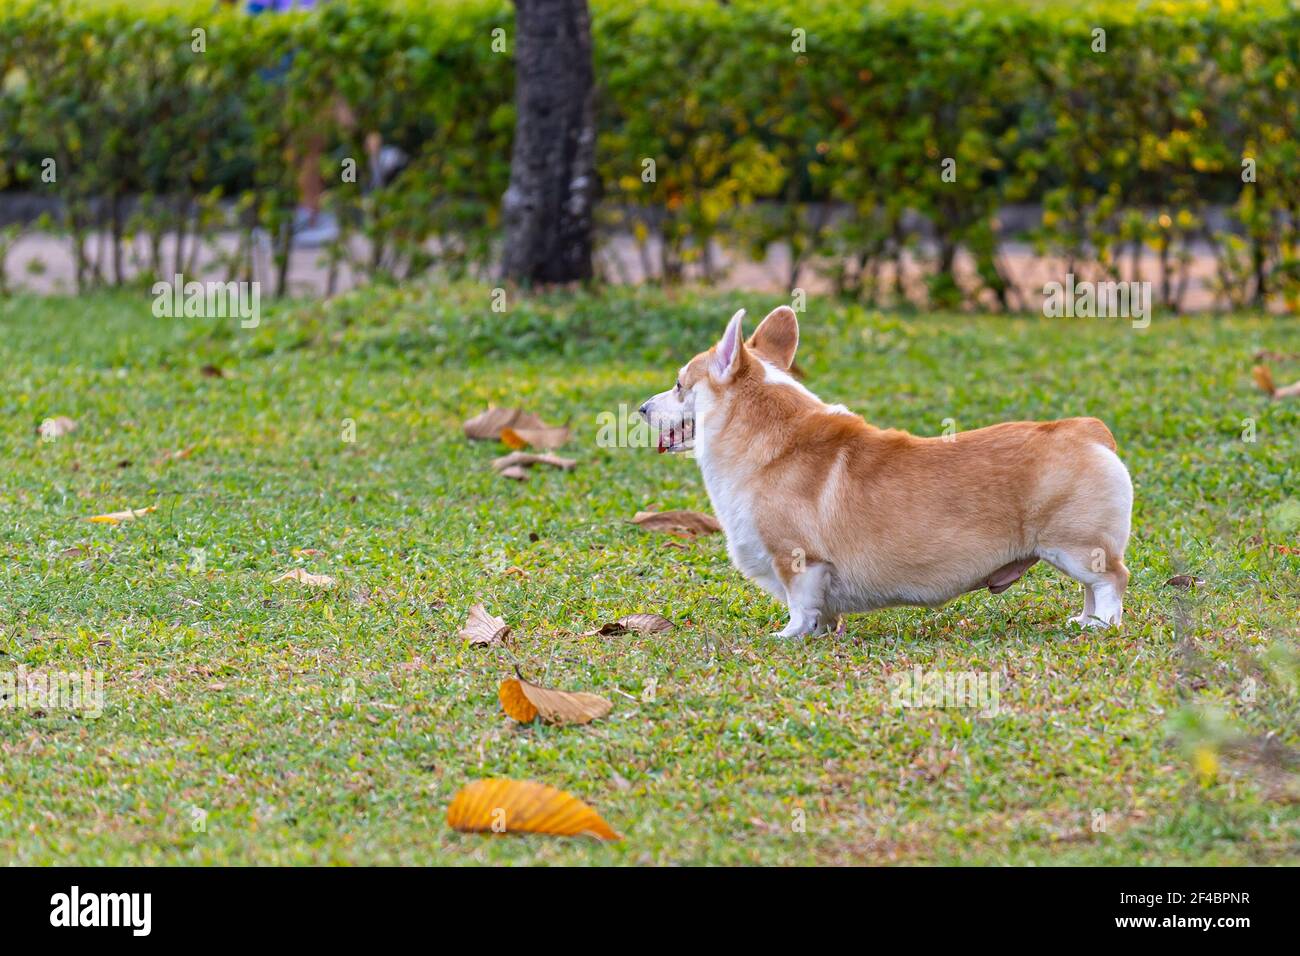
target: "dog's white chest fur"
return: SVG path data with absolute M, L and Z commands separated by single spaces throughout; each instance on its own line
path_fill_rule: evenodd
M 730 558 L 735 566 L 746 576 L 783 601 L 786 597 L 785 590 L 774 570 L 772 558 L 760 535 L 755 517 L 755 502 L 752 495 L 746 492 L 744 477 L 733 467 L 725 467 L 710 453 L 709 402 L 707 397 L 704 402 L 697 401 L 696 431 L 694 452 L 715 514 L 723 528 Z

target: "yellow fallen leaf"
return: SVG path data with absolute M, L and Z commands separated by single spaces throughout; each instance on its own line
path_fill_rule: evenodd
M 117 524 L 121 522 L 133 520 L 138 517 L 156 510 L 156 505 L 140 509 L 129 509 L 122 511 L 85 518 L 89 522 L 96 523 Z
M 310 587 L 333 587 L 337 582 L 334 577 L 327 575 L 321 575 L 310 573 L 301 568 L 294 568 L 275 578 L 273 584 L 288 580 L 294 581 Z
M 544 688 L 519 678 L 508 678 L 499 686 L 499 698 L 507 715 L 521 723 L 530 723 L 540 715 L 547 723 L 564 724 L 584 724 L 608 714 L 612 708 L 612 702 L 598 695 L 582 692 L 570 692 Z
M 621 840 L 621 836 L 610 827 L 591 806 L 570 794 L 539 782 L 502 779 L 475 781 L 460 790 L 449 804 L 447 819 L 449 826 L 460 832 L 531 833 L 572 836 L 586 835 L 606 840 Z

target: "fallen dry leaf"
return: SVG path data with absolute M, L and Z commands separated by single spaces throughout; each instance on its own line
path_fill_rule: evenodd
M 496 440 L 501 438 L 502 431 L 507 428 L 543 429 L 548 426 L 538 417 L 521 409 L 512 409 L 489 407 L 487 410 L 464 423 L 464 431 L 467 437 L 473 440 Z
M 333 576 L 313 574 L 301 568 L 294 568 L 275 578 L 273 583 L 291 580 L 312 587 L 333 587 L 337 582 Z
M 531 428 L 521 427 L 517 428 L 509 427 L 503 429 L 500 436 L 503 443 L 514 449 L 520 449 L 529 446 L 543 450 L 553 450 L 561 447 L 568 442 L 571 434 L 569 428 L 562 426 Z
M 527 447 L 527 442 L 523 439 L 512 429 L 507 427 L 501 430 L 500 438 L 501 442 L 510 448 L 518 450 Z
M 291 549 L 291 554 L 296 557 L 304 556 L 313 557 L 322 556 L 326 553 L 320 549 L 310 548 L 297 548 Z
M 1279 363 L 1283 363 L 1300 360 L 1300 353 L 1281 353 L 1268 349 L 1264 349 L 1257 352 L 1254 357 L 1256 361 L 1267 361 Z
M 481 645 L 488 646 L 504 642 L 510 634 L 510 628 L 503 620 L 488 613 L 482 603 L 472 606 L 465 624 L 458 633 L 459 637 L 468 641 L 472 645 Z
M 89 522 L 96 523 L 117 524 L 121 522 L 133 520 L 138 517 L 156 510 L 156 505 L 140 509 L 132 509 L 85 518 Z
M 665 631 L 672 628 L 673 624 L 670 620 L 656 613 L 638 613 L 623 617 L 615 621 L 605 623 L 595 630 L 587 632 L 585 636 L 611 636 L 629 633 L 650 634 Z
M 1205 583 L 1204 579 L 1197 578 L 1193 576 L 1185 574 L 1178 574 L 1166 581 L 1166 585 L 1185 589 L 1189 589 L 1203 585 Z
M 492 468 L 503 473 L 506 469 L 527 467 L 536 464 L 546 464 L 564 470 L 569 470 L 576 466 L 576 460 L 565 458 L 550 454 L 538 454 L 516 451 L 496 459 L 492 463 Z
M 154 465 L 161 464 L 167 461 L 184 459 L 189 457 L 194 451 L 196 446 L 190 446 L 184 449 L 174 450 L 163 454 L 154 459 Z
M 220 367 L 212 364 L 206 364 L 201 367 L 200 372 L 204 377 L 220 378 L 224 378 L 228 377 L 228 373 Z
M 1300 394 L 1300 381 L 1281 387 L 1276 386 L 1270 370 L 1266 365 L 1257 365 L 1252 370 L 1252 375 L 1258 387 L 1275 399 L 1294 397 Z
M 59 552 L 60 556 L 64 558 L 69 558 L 82 557 L 87 553 L 85 548 L 80 546 L 72 546 Z
M 690 510 L 674 510 L 663 512 L 641 511 L 634 515 L 631 522 L 647 530 L 661 531 L 686 537 L 721 532 L 721 525 L 713 516 Z
M 556 724 L 584 724 L 608 714 L 612 708 L 612 702 L 598 695 L 582 692 L 570 692 L 540 687 L 520 678 L 508 678 L 499 686 L 499 698 L 507 715 L 521 723 L 530 723 L 540 715 L 546 722 Z
M 606 840 L 621 840 L 621 836 L 608 825 L 591 806 L 568 793 L 538 782 L 501 779 L 479 780 L 464 787 L 454 796 L 448 809 L 447 823 L 459 832 L 489 832 L 500 833 L 523 832 L 557 835 L 587 835 Z
M 45 419 L 36 429 L 37 435 L 44 439 L 50 439 L 57 438 L 75 431 L 78 426 L 76 421 L 66 416 L 59 416 Z

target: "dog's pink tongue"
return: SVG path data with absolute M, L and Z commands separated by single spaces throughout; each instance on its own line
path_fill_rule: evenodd
M 662 431 L 661 431 L 658 438 L 658 443 L 657 450 L 660 455 L 666 452 L 668 446 L 667 433 Z

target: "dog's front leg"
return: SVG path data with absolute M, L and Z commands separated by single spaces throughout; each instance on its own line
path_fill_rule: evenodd
M 790 620 L 786 628 L 779 632 L 780 637 L 806 636 L 816 633 L 823 623 L 825 594 L 828 575 L 828 565 L 816 561 L 799 572 L 792 572 L 784 582 L 786 589 Z

